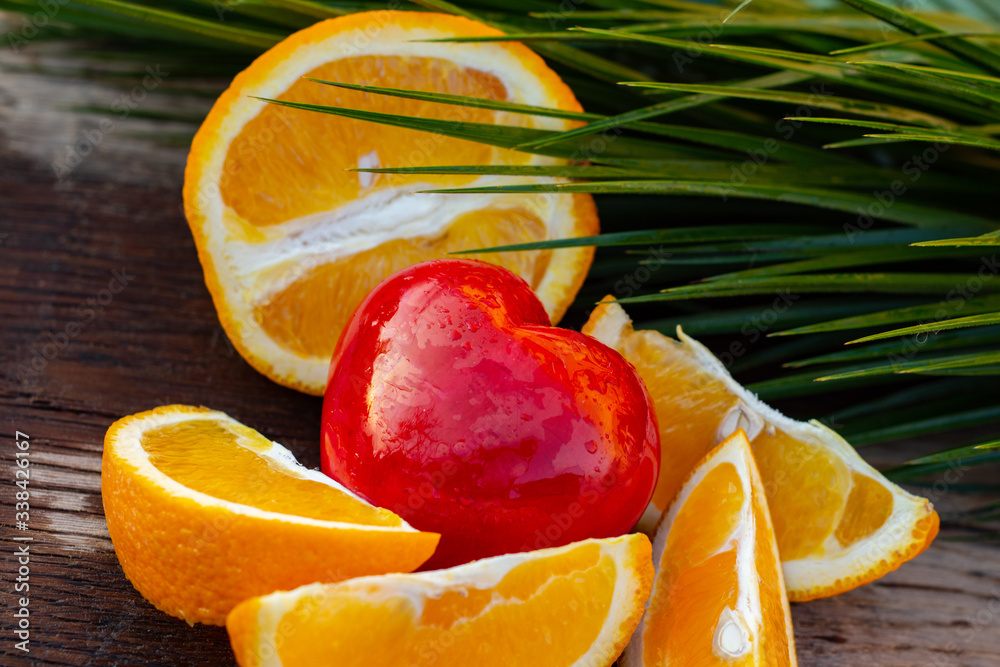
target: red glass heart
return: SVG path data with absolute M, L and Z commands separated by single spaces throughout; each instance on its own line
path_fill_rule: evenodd
M 476 558 L 561 545 L 582 539 L 620 535 L 632 528 L 650 501 L 659 470 L 659 436 L 651 401 L 636 371 L 616 352 L 580 332 L 551 327 L 545 311 L 527 283 L 509 271 L 483 262 L 449 259 L 424 262 L 393 275 L 376 287 L 353 315 L 334 352 L 323 411 L 322 470 L 369 501 L 398 513 L 416 528 L 443 534 L 438 551 L 425 567 L 446 567 Z

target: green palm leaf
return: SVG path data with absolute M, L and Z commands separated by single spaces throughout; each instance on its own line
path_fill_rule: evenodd
M 917 352 L 926 353 L 932 351 L 990 346 L 1000 342 L 1000 333 L 995 329 L 991 328 L 984 330 L 967 331 L 949 335 L 939 335 L 924 338 L 889 341 L 872 345 L 868 345 L 784 363 L 786 368 L 805 368 L 817 365 L 854 363 L 871 359 L 902 358 Z
M 931 23 L 895 8 L 888 7 L 873 0 L 840 0 L 845 3 L 880 19 L 909 34 L 916 35 L 939 34 L 942 30 Z M 1000 74 L 1000 54 L 989 48 L 976 43 L 964 37 L 952 37 L 939 40 L 939 45 L 957 56 L 982 67 L 984 71 Z
M 818 377 L 817 381 L 841 380 L 899 373 L 925 373 L 945 371 L 961 371 L 970 373 L 982 369 L 989 371 L 984 374 L 1000 374 L 1000 352 L 977 352 L 973 353 L 905 360 L 863 368 L 847 370 Z
M 887 471 L 887 475 L 896 480 L 909 479 L 926 475 L 958 466 L 989 462 L 1000 462 L 1000 440 L 996 440 L 960 447 L 935 454 L 914 459 L 899 467 Z
M 906 336 L 913 334 L 932 333 L 936 334 L 941 331 L 970 327 L 990 325 L 1000 323 L 1000 313 L 989 313 L 985 314 L 950 319 L 932 323 L 902 328 L 849 341 L 849 344 L 855 344 L 895 337 Z
M 449 194 L 507 193 L 514 194 L 537 193 L 650 194 L 678 194 L 715 197 L 756 199 L 799 204 L 853 213 L 872 205 L 872 196 L 848 192 L 786 185 L 772 185 L 736 184 L 730 180 L 715 181 L 705 180 L 673 181 L 644 180 L 640 181 L 601 181 L 590 183 L 552 183 L 529 185 L 492 186 L 436 189 L 423 191 L 428 193 Z M 881 217 L 886 220 L 915 226 L 932 227 L 940 225 L 942 215 L 946 214 L 958 224 L 988 229 L 994 227 L 996 223 L 986 218 L 949 211 L 918 204 L 897 203 L 883 211 Z M 553 146 L 536 150 L 549 152 Z
M 869 292 L 903 294 L 934 294 L 946 292 L 967 278 L 964 274 L 900 273 L 859 273 L 855 274 L 808 274 L 716 281 L 668 289 L 663 292 L 645 296 L 622 299 L 623 303 L 643 303 L 692 298 L 711 298 L 771 294 L 778 290 L 793 290 L 797 293 L 826 293 Z M 1000 291 L 1000 284 L 990 286 L 989 291 Z
M 925 241 L 914 243 L 914 245 L 931 247 L 936 246 L 1000 246 L 1000 231 L 992 232 L 976 237 L 948 239 L 942 239 L 930 241 Z
M 899 120 L 926 126 L 947 128 L 954 127 L 950 121 L 928 114 L 892 105 L 873 103 L 855 99 L 808 93 L 798 93 L 726 86 L 698 85 L 655 82 L 629 82 L 624 85 L 646 88 L 712 95 L 718 98 L 737 98 L 758 100 L 836 110 L 867 117 Z
M 1000 5 L 982 0 L 926 0 L 919 11 L 869 0 L 845 0 L 814 9 L 804 0 L 762 0 L 705 4 L 683 0 L 600 0 L 568 10 L 555 0 L 418 0 L 412 9 L 450 12 L 490 23 L 505 35 L 448 40 L 458 52 L 466 42 L 524 42 L 550 62 L 587 108 L 586 112 L 537 107 L 513 96 L 499 100 L 335 81 L 315 82 L 374 95 L 495 111 L 503 124 L 473 123 L 347 108 L 272 101 L 298 110 L 415 130 L 568 161 L 567 165 L 458 164 L 412 167 L 392 163 L 371 172 L 420 176 L 418 188 L 439 193 L 489 192 L 514 205 L 530 193 L 594 194 L 601 212 L 602 235 L 469 251 L 504 252 L 594 245 L 598 252 L 588 280 L 567 317 L 578 325 L 596 300 L 611 292 L 628 304 L 638 327 L 670 331 L 679 323 L 723 354 L 738 342 L 749 351 L 730 366 L 737 378 L 769 400 L 827 394 L 846 407 L 827 416 L 856 445 L 1000 423 L 995 390 L 1000 297 L 992 249 L 1000 244 L 1000 224 L 993 190 L 1000 177 Z M 117 84 L 143 70 L 133 63 L 171 62 L 178 73 L 230 75 L 295 29 L 353 11 L 385 8 L 372 0 L 226 0 L 72 0 L 60 4 L 58 22 L 46 36 L 104 40 L 89 51 L 96 58 L 134 60 L 107 77 Z M 934 474 L 942 460 L 917 459 L 893 474 L 908 480 Z M 165 105 L 135 110 L 135 116 L 192 123 Z M 997 462 L 990 448 L 947 454 L 972 465 Z M 439 179 L 456 175 L 490 177 L 480 188 L 446 187 Z M 0 0 L 0 8 L 30 14 L 39 11 L 35 0 Z M 573 122 L 567 132 L 542 129 L 545 117 Z M 779 314 L 770 307 L 781 293 L 797 297 Z M 182 93 L 178 75 L 154 95 Z M 649 275 L 625 291 L 624 278 Z M 173 128 L 158 141 L 179 141 Z M 721 31 L 711 29 L 737 7 Z
M 947 299 L 943 301 L 882 311 L 877 313 L 845 318 L 808 326 L 777 332 L 771 335 L 778 336 L 797 335 L 875 327 L 893 324 L 929 319 L 941 320 L 952 314 L 959 312 L 974 314 L 989 313 L 1000 309 L 1000 296 L 993 295 L 969 298 L 967 292 L 960 289 L 967 283 L 968 279 L 950 287 Z

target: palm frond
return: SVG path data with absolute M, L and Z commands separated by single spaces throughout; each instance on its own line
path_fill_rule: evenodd
M 902 31 L 915 35 L 939 34 L 942 30 L 933 24 L 914 15 L 895 8 L 888 7 L 873 0 L 840 0 L 843 2 L 888 23 Z M 937 41 L 941 47 L 966 61 L 980 66 L 984 71 L 1000 75 L 1000 53 L 994 50 L 963 37 L 948 37 Z
M 941 331 L 963 328 L 1000 324 L 1000 313 L 988 313 L 986 314 L 943 320 L 932 323 L 897 329 L 849 341 L 848 344 L 855 344 L 896 337 L 931 333 L 936 334 Z
M 993 254 L 1000 241 L 1000 222 L 994 196 L 1000 165 L 1000 5 L 986 0 L 926 0 L 917 11 L 908 2 L 772 0 L 707 4 L 685 0 L 600 0 L 569 13 L 555 0 L 416 0 L 410 9 L 452 13 L 482 20 L 507 34 L 443 42 L 522 41 L 543 56 L 571 86 L 588 112 L 537 107 L 512 98 L 498 100 L 333 81 L 313 81 L 365 93 L 493 111 L 501 123 L 473 123 L 269 100 L 296 110 L 389 125 L 562 160 L 566 163 L 529 166 L 458 164 L 412 167 L 389 164 L 371 172 L 418 174 L 434 193 L 499 193 L 513 202 L 532 192 L 595 194 L 604 231 L 598 236 L 478 249 L 478 254 L 595 245 L 598 253 L 588 281 L 567 317 L 578 323 L 594 301 L 611 292 L 628 305 L 637 327 L 671 332 L 678 323 L 723 354 L 737 343 L 748 350 L 730 366 L 737 378 L 770 401 L 822 394 L 828 421 L 858 445 L 1000 423 L 995 388 L 1000 317 L 1000 265 Z M 230 74 L 298 28 L 328 17 L 385 6 L 370 0 L 277 0 L 70 0 L 62 4 L 47 37 L 98 40 L 92 52 L 104 58 L 147 52 L 179 63 L 176 71 Z M 914 460 L 891 473 L 900 479 L 919 480 L 958 460 L 973 466 L 999 462 L 995 441 Z M 436 176 L 493 175 L 491 187 L 435 188 Z M 31 14 L 39 10 L 34 0 L 0 0 L 0 10 Z M 539 128 L 544 117 L 573 122 L 562 133 Z M 791 401 L 786 409 L 811 417 L 816 404 Z M 796 296 L 779 310 L 773 306 L 783 294 Z
M 891 478 L 899 480 L 923 476 L 958 466 L 989 462 L 1000 462 L 1000 439 L 961 447 L 914 459 L 899 467 L 886 472 Z
M 776 332 L 772 336 L 787 336 L 876 327 L 893 324 L 925 320 L 941 321 L 951 314 L 958 312 L 978 314 L 994 312 L 1000 308 L 1000 296 L 986 296 L 968 299 L 956 292 L 947 300 L 881 311 L 876 313 L 838 319 L 819 324 Z

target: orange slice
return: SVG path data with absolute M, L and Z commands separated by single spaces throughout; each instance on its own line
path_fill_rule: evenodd
M 115 421 L 106 435 L 102 466 L 102 496 L 108 528 L 121 566 L 137 590 L 160 610 L 192 623 L 224 624 L 226 614 L 241 600 L 318 581 L 333 582 L 358 576 L 414 570 L 431 556 L 439 540 L 438 534 L 418 532 L 389 511 L 373 507 L 321 473 L 301 467 L 287 449 L 218 411 L 172 404 Z
M 653 575 L 649 540 L 641 534 L 579 542 L 564 547 L 484 559 L 451 569 L 414 574 L 368 577 L 331 585 L 318 584 L 249 600 L 236 607 L 226 621 L 236 660 L 242 667 L 275 666 L 399 667 L 425 665 L 439 667 L 571 667 L 609 667 L 619 655 L 640 620 Z
M 540 178 L 390 175 L 347 171 L 354 168 L 498 164 L 556 165 L 565 162 L 432 134 L 268 104 L 258 97 L 466 122 L 503 124 L 562 131 L 575 126 L 570 121 L 373 95 L 317 83 L 303 78 L 440 92 L 580 111 L 572 92 L 539 57 L 520 43 L 432 43 L 420 40 L 501 34 L 486 25 L 455 16 L 423 12 L 376 11 L 327 20 L 292 35 L 254 61 L 218 100 L 193 141 L 185 177 L 184 202 L 208 286 L 226 334 L 248 362 L 276 382 L 313 394 L 323 394 L 330 358 L 344 324 L 367 293 L 385 277 L 410 265 L 459 250 L 595 234 L 599 225 L 590 195 L 415 194 L 419 189 L 541 182 Z M 482 255 L 482 259 L 508 267 L 532 285 L 554 322 L 561 317 L 583 282 L 594 252 L 590 247 Z
M 635 331 L 623 308 L 605 298 L 582 330 L 618 351 L 635 366 L 653 397 L 661 435 L 661 470 L 653 499 L 640 523 L 640 529 L 650 531 L 697 461 L 716 445 L 741 427 L 747 434 L 760 469 L 770 506 L 790 599 L 797 601 L 832 596 L 879 578 L 925 550 L 937 534 L 940 519 L 928 500 L 909 494 L 868 465 L 842 437 L 819 422 L 799 422 L 780 414 L 738 384 L 710 351 L 678 329 L 678 341 L 654 331 Z
M 700 667 L 786 667 L 796 665 L 792 623 L 773 529 L 762 484 L 746 435 L 740 429 L 708 454 L 684 482 L 678 495 L 657 527 L 653 543 L 653 559 L 656 569 L 652 593 L 644 615 L 621 661 L 622 667 L 657 667 L 696 665 Z

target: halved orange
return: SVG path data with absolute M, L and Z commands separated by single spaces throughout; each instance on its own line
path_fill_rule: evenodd
M 649 540 L 641 534 L 579 542 L 558 548 L 489 558 L 450 569 L 413 574 L 367 577 L 337 584 L 318 584 L 249 600 L 236 607 L 226 621 L 236 660 L 243 667 L 272 666 L 403 667 L 421 665 L 440 667 L 609 667 L 620 654 L 641 617 L 653 575 Z
M 654 331 L 635 331 L 625 311 L 608 296 L 595 310 L 583 331 L 618 351 L 635 366 L 653 398 L 661 434 L 661 470 L 653 499 L 639 527 L 650 532 L 698 459 L 741 427 L 751 442 L 770 505 L 790 599 L 807 600 L 841 593 L 879 578 L 925 550 L 937 534 L 939 519 L 930 502 L 895 485 L 866 463 L 842 437 L 819 422 L 799 422 L 782 415 L 738 384 L 711 351 L 678 329 L 678 341 Z
M 457 94 L 579 111 L 580 106 L 569 89 L 539 56 L 520 43 L 435 43 L 420 40 L 501 34 L 488 26 L 461 17 L 425 12 L 375 11 L 324 21 L 291 36 L 254 61 L 218 100 L 194 139 L 185 176 L 185 209 L 209 288 L 223 327 L 236 348 L 255 368 L 280 383 L 315 395 L 323 393 L 331 355 L 345 322 L 366 294 L 385 277 L 412 264 L 460 250 L 597 233 L 596 209 L 589 195 L 415 194 L 418 189 L 540 181 L 536 178 L 388 175 L 347 171 L 356 168 L 496 164 L 553 165 L 562 161 L 432 134 L 268 104 L 264 98 L 452 120 L 565 130 L 575 126 L 569 121 L 373 95 L 317 83 L 304 78 Z M 560 318 L 581 286 L 594 252 L 590 247 L 484 255 L 482 259 L 508 267 L 532 285 L 554 322 Z
M 394 514 L 366 503 L 323 474 L 300 466 L 290 451 L 220 412 L 180 405 L 171 405 L 123 418 L 111 425 L 105 440 L 102 468 L 102 496 L 108 528 L 122 569 L 138 591 L 160 610 L 192 623 L 223 624 L 227 613 L 241 600 L 318 581 L 333 582 L 364 575 L 412 571 L 431 557 L 440 536 L 415 530 Z
M 797 665 L 791 619 L 774 533 L 762 484 L 745 432 L 739 430 L 711 451 L 690 474 L 656 530 L 653 545 L 653 559 L 656 569 L 652 593 L 642 620 L 623 656 L 621 667 L 663 667 L 674 666 L 723 667 L 785 667 Z

